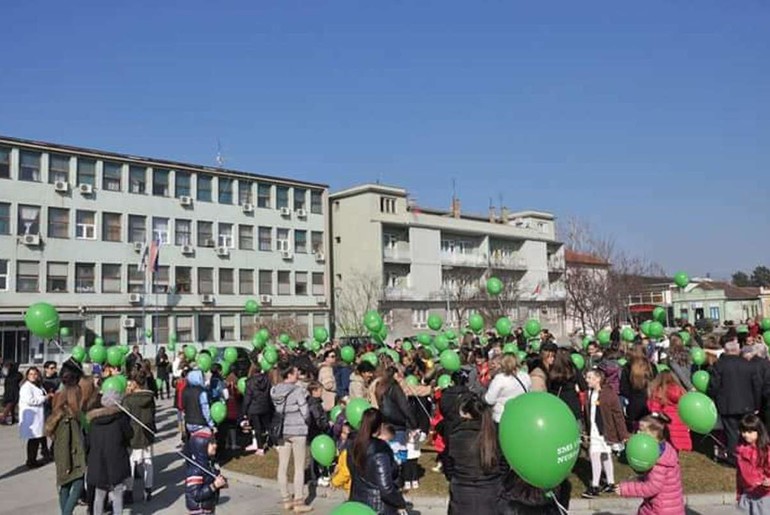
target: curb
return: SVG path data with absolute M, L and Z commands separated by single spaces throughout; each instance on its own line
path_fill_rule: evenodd
M 639 498 L 608 497 L 603 499 L 590 499 L 574 498 L 570 499 L 569 510 L 600 511 L 618 509 L 637 509 L 641 502 Z M 686 506 L 691 507 L 724 506 L 732 506 L 736 503 L 735 492 L 716 492 L 715 493 L 693 494 L 685 496 Z M 278 488 L 277 481 L 230 470 L 225 467 L 228 475 L 243 483 L 249 484 L 257 488 Z M 445 508 L 447 504 L 447 497 L 423 496 L 408 496 L 408 500 L 413 503 L 414 508 Z M 342 491 L 335 489 L 325 489 L 327 493 L 326 498 L 338 498 L 341 502 L 347 499 Z

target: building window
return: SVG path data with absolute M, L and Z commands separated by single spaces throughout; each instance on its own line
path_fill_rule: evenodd
M 121 264 L 101 264 L 102 276 L 102 293 L 121 293 Z
M 294 211 L 306 209 L 306 196 L 307 190 L 298 188 L 295 188 L 293 192 L 294 207 Z
M 290 277 L 291 273 L 288 271 L 278 271 L 278 295 L 291 295 L 291 282 Z
M 191 174 L 186 172 L 181 172 L 177 171 L 175 174 L 175 197 L 179 198 L 183 196 L 190 197 L 191 195 Z
M 277 228 L 276 233 L 277 250 L 286 252 L 290 251 L 289 234 L 289 229 L 281 228 Z
M 17 261 L 17 267 L 16 290 L 18 292 L 36 293 L 39 292 L 39 261 Z
M 41 156 L 40 152 L 20 151 L 20 169 L 19 180 L 34 182 L 41 182 L 41 177 L 40 168 Z
M 214 326 L 213 319 L 213 315 L 198 315 L 198 322 L 197 333 L 199 341 L 213 341 L 213 330 Z
M 314 254 L 323 253 L 324 246 L 323 243 L 323 232 L 315 231 L 311 231 L 311 249 Z
M 118 242 L 122 241 L 122 234 L 121 213 L 109 213 L 105 212 L 103 215 L 103 235 L 102 237 L 103 241 Z
M 303 230 L 294 230 L 294 248 L 296 253 L 307 253 L 307 232 Z
M 269 227 L 264 227 L 260 226 L 258 230 L 259 246 L 259 251 L 272 251 L 272 229 Z
M 122 173 L 123 166 L 119 163 L 111 162 L 103 162 L 103 175 L 102 186 L 104 190 L 117 192 L 121 191 Z
M 233 231 L 234 229 L 233 224 L 225 223 L 218 223 L 218 240 L 219 246 L 230 248 L 234 248 L 234 238 Z
M 139 270 L 138 265 L 128 265 L 127 269 L 128 279 L 128 293 L 143 293 L 145 289 L 145 272 Z
M 175 266 L 175 293 L 180 294 L 188 294 L 192 293 L 192 267 Z
M 0 202 L 0 235 L 7 235 L 11 234 L 11 220 L 10 207 L 11 207 L 9 203 Z
M 152 221 L 153 227 L 153 240 L 158 241 L 162 244 L 167 244 L 170 242 L 169 225 L 169 219 L 165 218 L 153 217 Z
M 253 231 L 253 226 L 249 225 L 239 225 L 239 236 L 238 234 L 239 241 L 238 248 L 242 250 L 254 250 Z
M 146 179 L 147 171 L 146 167 L 136 166 L 129 166 L 129 192 L 137 194 L 145 194 L 146 190 Z
M 69 238 L 69 210 L 62 208 L 48 208 L 48 229 L 47 233 L 49 238 L 60 238 L 64 239 Z
M 214 247 L 213 230 L 213 223 L 211 222 L 197 221 L 197 243 L 199 247 Z
M 720 319 L 720 311 L 719 307 L 713 306 L 709 308 L 710 318 L 713 320 L 719 321 Z
M 221 204 L 233 204 L 233 180 L 229 178 L 218 177 L 218 202 Z
M 179 342 L 184 343 L 188 343 L 193 341 L 193 336 L 192 332 L 193 324 L 193 316 L 175 316 L 176 328 L 176 335 Z
M 247 269 L 239 269 L 239 295 L 253 295 L 254 291 L 254 274 L 253 270 Z
M 0 259 L 0 291 L 8 291 L 8 260 Z
M 198 268 L 198 294 L 214 294 L 213 268 Z
M 192 245 L 191 222 L 190 220 L 175 219 L 175 244 L 179 246 L 184 245 Z
M 58 182 L 64 182 L 69 183 L 70 165 L 70 158 L 71 157 L 57 154 L 49 154 L 49 163 L 48 182 L 51 184 Z
M 91 263 L 76 263 L 75 268 L 75 293 L 95 293 L 95 264 Z
M 153 274 L 152 281 L 153 285 L 152 289 L 153 293 L 164 294 L 169 293 L 169 282 L 170 284 L 169 275 L 169 266 L 158 266 L 158 270 Z
M 169 331 L 169 317 L 164 315 L 158 315 L 152 317 L 153 339 L 157 342 L 164 342 L 168 341 Z
M 307 272 L 295 272 L 295 295 L 299 295 L 306 296 L 308 293 Z
M 169 178 L 170 174 L 169 170 L 161 169 L 154 169 L 153 172 L 153 195 L 156 196 L 169 197 Z
M 258 278 L 259 278 L 259 295 L 273 295 L 272 279 L 272 275 L 273 275 L 271 270 L 260 270 Z
M 96 186 L 96 161 L 91 159 L 82 158 L 78 158 L 77 163 L 77 184 L 87 184 L 92 186 Z
M 257 188 L 258 194 L 257 199 L 257 203 L 258 207 L 263 208 L 271 208 L 271 185 L 259 183 Z
M 197 200 L 200 201 L 211 202 L 212 198 L 212 176 L 197 174 Z
M 396 211 L 396 199 L 391 197 L 380 197 L 380 211 L 383 213 L 394 214 Z
M 220 341 L 231 341 L 235 340 L 235 315 L 220 315 Z
M 222 268 L 224 269 L 219 269 L 219 293 L 229 295 L 234 294 L 234 273 L 233 269 L 226 269 Z
M 315 296 L 325 296 L 324 276 L 323 272 L 312 272 L 312 294 Z
M 78 210 L 76 213 L 76 239 L 95 240 L 96 238 L 96 225 L 95 218 L 96 216 L 94 211 L 84 211 Z
M 240 341 L 251 341 L 255 333 L 255 324 L 254 317 L 250 315 L 240 315 Z
M 427 309 L 412 309 L 412 325 L 416 327 L 424 327 L 427 323 L 427 319 L 429 314 Z
M 17 229 L 18 235 L 39 234 L 40 230 L 39 221 L 40 223 L 40 207 L 27 205 L 19 205 L 18 210 L 18 218 Z
M 120 316 L 102 316 L 102 329 L 101 336 L 104 340 L 106 344 L 115 344 L 119 343 L 120 339 L 121 320 Z
M 290 207 L 289 206 L 289 188 L 281 186 L 277 186 L 276 189 L 276 209 L 286 208 Z
M 0 178 L 10 179 L 10 157 L 11 149 L 6 147 L 0 147 Z
M 128 220 L 128 238 L 131 243 L 139 242 L 144 243 L 146 242 L 146 217 L 139 215 L 129 215 Z
M 239 205 L 249 204 L 253 204 L 253 183 L 248 181 L 243 180 L 239 180 L 238 184 L 239 196 Z
M 316 214 L 323 214 L 323 201 L 322 203 L 323 196 L 321 191 L 316 191 L 312 190 L 310 196 L 311 194 L 311 203 L 310 205 L 311 213 Z
M 68 263 L 62 262 L 47 262 L 46 288 L 46 292 L 51 293 L 66 293 L 68 290 Z

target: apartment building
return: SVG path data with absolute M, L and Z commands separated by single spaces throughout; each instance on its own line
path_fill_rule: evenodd
M 242 312 L 246 299 L 257 299 L 261 304 L 261 318 L 292 318 L 310 334 L 314 326 L 329 326 L 326 249 L 328 190 L 325 185 L 164 160 L 0 136 L 0 356 L 29 364 L 55 355 L 55 349 L 32 336 L 24 329 L 23 312 L 32 302 L 47 301 L 58 307 L 63 324 L 74 334 L 65 343 L 90 343 L 97 335 L 112 343 L 151 343 L 146 350 L 154 353 L 153 344 L 166 344 L 170 332 L 175 332 L 180 342 L 227 343 L 249 341 L 260 320 Z M 140 269 L 140 258 L 151 240 L 160 241 L 159 267 L 152 281 Z M 151 342 L 144 342 L 147 328 L 154 332 Z
M 426 328 L 429 314 L 438 312 L 446 321 L 448 326 L 462 330 L 470 314 L 491 303 L 517 322 L 536 317 L 557 335 L 563 334 L 565 293 L 564 284 L 565 263 L 563 244 L 556 240 L 554 215 L 534 211 L 513 212 L 503 209 L 498 213 L 491 211 L 487 217 L 469 215 L 461 212 L 459 199 L 454 199 L 450 211 L 429 209 L 411 204 L 406 189 L 375 184 L 365 184 L 330 195 L 333 308 L 338 333 L 344 334 L 357 331 L 350 312 L 373 307 L 383 310 L 394 337 L 410 336 Z M 505 301 L 492 299 L 483 293 L 483 284 L 490 275 L 500 278 L 506 286 Z M 377 297 L 377 306 L 370 306 L 373 295 Z

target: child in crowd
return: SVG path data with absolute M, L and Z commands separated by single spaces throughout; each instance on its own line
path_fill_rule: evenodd
M 208 429 L 204 428 L 191 433 L 185 448 L 185 453 L 191 460 L 186 462 L 185 496 L 186 506 L 188 513 L 198 515 L 214 514 L 219 498 L 220 490 L 228 487 L 225 477 L 221 475 L 214 459 L 217 453 L 217 446 L 216 439 Z
M 202 429 L 207 429 L 213 433 L 215 428 L 215 424 L 210 413 L 210 404 L 208 394 L 205 385 L 203 372 L 197 369 L 193 369 L 187 374 L 186 381 L 186 385 L 182 394 L 182 405 L 184 414 L 185 430 L 188 434 L 193 433 Z
M 308 395 L 307 402 L 309 414 L 307 442 L 312 442 L 315 437 L 329 432 L 330 425 L 327 413 L 324 409 L 322 397 L 324 390 L 323 386 L 320 382 L 312 381 L 307 386 Z M 310 480 L 317 479 L 318 486 L 328 487 L 330 485 L 329 472 L 327 467 L 322 467 L 313 459 L 310 470 L 311 474 Z
M 133 434 L 130 445 L 131 451 L 130 457 L 131 475 L 127 482 L 126 504 L 130 504 L 140 498 L 139 493 L 135 491 L 135 480 L 137 467 L 141 466 L 144 485 L 145 501 L 151 501 L 154 475 L 153 470 L 153 446 L 156 430 L 155 417 L 156 409 L 154 393 L 147 388 L 147 376 L 141 371 L 135 371 L 127 383 L 126 396 L 123 403 L 125 409 L 138 420 L 131 419 Z
M 737 468 L 737 494 L 738 508 L 752 515 L 770 513 L 770 439 L 763 423 L 756 415 L 750 414 L 741 419 L 740 430 L 742 441 L 736 448 Z
M 410 431 L 407 437 L 406 452 L 406 460 L 402 467 L 404 483 L 404 490 L 410 489 L 414 490 L 419 488 L 418 460 L 421 455 L 421 447 L 426 435 L 419 430 Z
M 352 479 L 347 464 L 348 443 L 352 444 L 353 440 L 351 436 L 352 430 L 351 426 L 345 421 L 340 427 L 339 436 L 337 442 L 338 457 L 337 464 L 331 479 L 331 486 L 335 488 L 340 488 L 344 489 L 346 493 L 350 493 Z M 344 417 L 344 414 L 339 415 Z
M 184 423 L 184 414 L 183 395 L 186 385 L 186 377 L 190 369 L 185 368 L 180 371 L 179 377 L 176 378 L 174 386 L 175 390 L 175 405 L 177 417 L 177 421 L 178 429 L 182 443 L 185 443 L 186 433 Z

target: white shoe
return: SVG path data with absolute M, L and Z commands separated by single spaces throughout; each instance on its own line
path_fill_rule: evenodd
M 412 488 L 412 482 L 408 481 L 406 481 L 405 480 L 403 489 L 406 491 L 411 490 Z
M 330 479 L 326 477 L 322 477 L 318 479 L 318 486 L 325 487 L 329 487 L 330 485 Z
M 259 448 L 259 446 L 255 443 L 253 443 L 245 448 L 244 450 L 248 452 L 253 452 L 258 450 Z
M 414 490 L 419 489 L 419 481 L 412 481 L 411 484 L 411 488 Z

